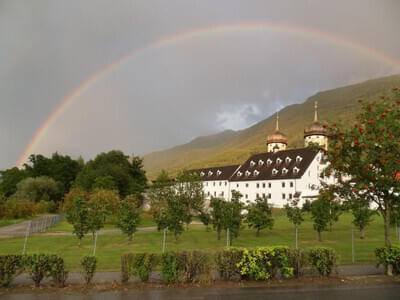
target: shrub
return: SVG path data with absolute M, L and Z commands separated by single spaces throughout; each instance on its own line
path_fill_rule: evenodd
M 5 215 L 8 218 L 23 218 L 27 217 L 32 216 L 36 213 L 35 208 L 36 210 L 34 202 L 29 201 L 29 200 L 12 197 L 7 201 L 6 201 L 4 205 Z
M 48 276 L 52 278 L 53 282 L 58 286 L 60 287 L 64 287 L 68 276 L 68 272 L 65 267 L 65 264 L 64 259 L 56 255 L 51 255 L 49 258 L 49 265 Z
M 136 254 L 130 253 L 124 253 L 121 258 L 121 278 L 122 282 L 127 282 L 132 275 L 138 275 L 141 281 L 148 281 L 149 278 L 153 269 L 157 264 L 158 260 L 159 260 L 157 255 L 152 253 L 140 253 Z
M 86 284 L 89 284 L 91 281 L 96 271 L 97 265 L 97 258 L 93 256 L 85 256 L 81 261 L 81 265 L 83 269 L 83 274 Z
M 375 249 L 375 254 L 377 261 L 377 266 L 382 265 L 384 266 L 387 271 L 389 264 L 392 265 L 394 274 L 400 274 L 400 246 L 396 246 L 392 245 L 391 247 L 383 247 Z
M 20 255 L 2 255 L 4 256 L 0 256 L 0 287 L 7 287 L 12 281 L 23 269 L 23 257 Z
M 293 269 L 293 275 L 297 277 L 302 276 L 304 273 L 304 268 L 307 264 L 308 262 L 308 258 L 307 254 L 308 253 L 303 250 L 299 249 L 291 249 L 290 251 L 289 258 L 289 262 L 291 266 Z
M 178 262 L 177 254 L 174 252 L 167 252 L 162 255 L 161 260 L 161 275 L 163 279 L 170 283 L 175 283 L 179 282 L 179 271 L 181 268 L 179 265 L 179 260 Z
M 42 200 L 38 203 L 38 207 L 37 209 L 39 213 L 56 213 L 57 211 L 58 206 L 57 205 L 54 201 L 48 201 Z
M 210 257 L 209 253 L 202 251 L 195 250 L 193 251 L 181 251 L 177 253 L 178 266 L 182 272 L 184 282 L 192 282 L 196 281 L 198 275 L 209 272 L 210 262 Z
M 24 260 L 24 264 L 27 271 L 29 275 L 34 282 L 36 287 L 39 287 L 42 280 L 48 273 L 50 269 L 50 255 L 41 253 L 42 254 L 38 254 L 26 255 Z
M 235 248 L 229 248 L 220 251 L 216 253 L 215 260 L 216 266 L 220 276 L 225 280 L 229 280 L 236 275 L 240 275 L 240 270 L 238 265 L 242 259 L 243 253 L 243 249 Z
M 134 255 L 133 253 L 123 253 L 121 257 L 121 281 L 123 282 L 127 282 L 129 279 L 131 275 L 131 273 L 130 269 L 133 261 Z
M 329 276 L 337 265 L 338 257 L 336 253 L 333 249 L 322 247 L 318 247 L 311 249 L 308 254 L 309 260 L 312 267 L 322 276 Z
M 251 250 L 245 249 L 243 251 L 243 255 L 241 261 L 237 265 L 240 271 L 240 274 L 245 278 L 257 280 L 265 280 L 275 276 L 278 269 L 284 278 L 289 278 L 293 276 L 293 268 L 290 264 L 289 254 L 290 254 L 289 248 L 280 246 L 278 247 L 259 247 Z
M 156 254 L 150 253 L 137 253 L 139 254 L 135 254 L 132 263 L 132 274 L 134 275 L 138 275 L 141 281 L 148 281 L 154 266 L 157 264 L 158 258 Z

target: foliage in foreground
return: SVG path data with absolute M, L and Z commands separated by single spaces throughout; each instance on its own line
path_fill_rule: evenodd
M 392 245 L 391 247 L 386 247 L 376 248 L 375 253 L 377 261 L 377 266 L 382 265 L 387 269 L 389 265 L 391 265 L 393 269 L 393 274 L 400 274 L 400 246 L 396 245 Z
M 97 268 L 97 258 L 93 256 L 84 256 L 81 261 L 81 265 L 83 270 L 83 274 L 86 284 L 90 284 L 95 273 Z

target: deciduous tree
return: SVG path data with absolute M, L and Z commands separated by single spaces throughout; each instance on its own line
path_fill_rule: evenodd
M 132 240 L 132 238 L 140 222 L 140 210 L 137 206 L 136 200 L 135 202 L 132 197 L 124 199 L 120 203 L 117 226 L 121 229 L 122 232 L 128 236 L 129 244 Z
M 347 129 L 340 125 L 333 124 L 329 127 L 330 141 L 326 160 L 329 164 L 325 171 L 325 175 L 334 175 L 337 179 L 337 185 L 343 194 L 347 194 L 347 201 L 353 201 L 352 194 L 362 192 L 365 200 L 371 203 L 375 203 L 384 220 L 385 244 L 388 248 L 391 244 L 390 235 L 390 222 L 392 209 L 399 203 L 400 181 L 396 177 L 400 168 L 400 91 L 395 87 L 393 95 L 372 101 L 364 101 L 360 99 L 361 111 L 354 125 Z
M 274 220 L 272 216 L 272 209 L 268 203 L 268 199 L 264 196 L 265 197 L 257 197 L 254 203 L 250 203 L 247 207 L 248 212 L 247 215 L 247 222 L 250 228 L 256 228 L 256 236 L 259 236 L 260 230 L 267 228 L 272 229 L 274 224 Z

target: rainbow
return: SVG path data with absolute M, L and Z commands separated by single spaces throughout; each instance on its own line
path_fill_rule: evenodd
M 310 28 L 290 26 L 286 25 L 265 23 L 241 23 L 237 24 L 219 25 L 202 27 L 172 35 L 163 37 L 135 50 L 127 55 L 122 57 L 95 73 L 69 94 L 38 129 L 20 156 L 17 165 L 22 166 L 29 156 L 42 141 L 51 126 L 79 97 L 92 87 L 108 73 L 122 66 L 126 62 L 144 52 L 151 49 L 164 47 L 180 41 L 206 36 L 214 34 L 233 32 L 265 32 L 292 33 L 302 36 L 326 41 L 349 48 L 372 57 L 400 69 L 400 62 L 393 59 L 374 49 L 362 44 L 348 40 L 343 37 L 330 33 L 318 31 Z

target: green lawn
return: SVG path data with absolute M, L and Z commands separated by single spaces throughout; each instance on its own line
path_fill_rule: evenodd
M 131 245 L 127 244 L 126 237 L 121 234 L 115 234 L 99 235 L 97 253 L 99 260 L 98 269 L 104 271 L 118 271 L 120 267 L 120 257 L 122 253 L 127 251 L 138 252 L 146 251 L 153 252 L 161 252 L 162 244 L 162 232 L 137 232 Z M 316 246 L 326 246 L 334 248 L 340 256 L 340 264 L 351 264 L 351 225 L 352 215 L 343 213 L 339 222 L 334 225 L 332 232 L 323 232 L 323 242 L 318 243 L 316 233 L 312 228 L 312 223 L 308 218 L 301 226 L 299 232 L 299 247 L 304 248 Z M 49 236 L 37 235 L 30 238 L 27 245 L 27 253 L 40 252 L 56 253 L 64 257 L 70 270 L 79 270 L 79 260 L 85 255 L 92 254 L 92 239 L 90 235 L 84 238 L 82 249 L 77 246 L 78 240 L 73 234 L 65 236 Z M 246 247 L 273 245 L 281 245 L 294 246 L 294 229 L 285 216 L 281 215 L 275 217 L 274 230 L 264 230 L 259 237 L 255 237 L 255 231 L 246 228 L 241 231 L 239 238 L 233 241 L 233 246 Z M 191 225 L 189 229 L 182 234 L 178 243 L 174 244 L 172 235 L 168 235 L 167 250 L 201 249 L 214 251 L 223 248 L 226 242 L 225 236 L 218 242 L 215 231 L 207 232 L 203 225 Z M 360 240 L 356 231 L 355 234 L 356 238 L 355 243 L 356 263 L 375 263 L 374 248 L 384 245 L 382 217 L 376 216 L 366 233 L 366 239 Z M 0 254 L 13 253 L 21 253 L 24 238 L 2 239 L 0 245 Z M 395 233 L 393 228 L 392 239 L 395 243 Z M 62 222 L 59 226 L 64 226 Z

